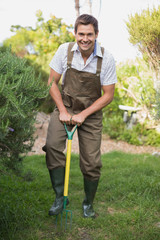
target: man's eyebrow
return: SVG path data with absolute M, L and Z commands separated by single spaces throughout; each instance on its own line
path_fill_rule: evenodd
M 89 33 L 86 34 L 87 35 L 92 35 L 94 33 L 91 32 Z M 78 34 L 82 34 L 85 35 L 85 33 L 81 32 L 78 32 Z

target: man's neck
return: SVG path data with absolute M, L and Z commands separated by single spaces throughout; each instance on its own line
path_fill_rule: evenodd
M 94 49 L 89 50 L 91 51 L 88 51 L 84 52 L 86 51 L 81 51 L 81 54 L 84 61 L 84 65 L 85 65 L 87 60 L 94 51 Z

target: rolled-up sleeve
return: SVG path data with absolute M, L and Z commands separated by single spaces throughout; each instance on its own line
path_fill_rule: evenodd
M 103 57 L 102 69 L 100 79 L 101 77 L 101 85 L 108 85 L 115 84 L 117 82 L 116 67 L 115 61 L 113 57 L 110 53 L 106 51 Z
M 60 45 L 60 46 L 53 57 L 49 65 L 50 67 L 58 73 L 61 74 L 64 72 L 64 69 L 66 65 L 66 61 L 67 53 L 68 44 L 64 44 Z

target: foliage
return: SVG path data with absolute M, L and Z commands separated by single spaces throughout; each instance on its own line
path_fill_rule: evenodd
M 55 196 L 50 181 L 48 171 L 45 165 L 44 156 L 32 156 L 28 157 L 23 161 L 24 167 L 23 177 L 16 177 L 10 172 L 7 174 L 1 174 L 0 183 L 1 194 L 0 203 L 0 239 L 16 240 L 21 239 L 29 240 L 34 239 L 61 240 L 72 239 L 77 240 L 81 239 L 100 240 L 108 239 L 113 240 L 126 240 L 124 239 L 135 240 L 139 239 L 148 240 L 160 240 L 159 229 L 159 216 L 160 210 L 159 205 L 159 198 L 160 186 L 159 182 L 160 174 L 160 158 L 145 154 L 128 154 L 117 152 L 113 152 L 101 156 L 103 166 L 99 185 L 94 202 L 94 208 L 97 214 L 96 219 L 84 219 L 82 216 L 82 210 L 81 205 L 84 197 L 83 188 L 83 178 L 79 168 L 78 159 L 78 155 L 72 155 L 72 159 L 70 175 L 69 196 L 70 202 L 66 209 L 72 210 L 73 215 L 72 222 L 72 228 L 65 230 L 60 228 L 60 222 L 55 228 L 55 217 L 48 216 L 48 211 L 53 202 Z
M 157 111 L 156 118 L 159 119 L 160 119 L 160 88 L 157 92 L 156 97 L 156 107 Z
M 50 93 L 47 97 L 40 100 L 38 101 L 40 102 L 38 110 L 41 112 L 49 113 L 53 112 L 53 110 L 55 106 L 55 104 L 53 100 L 50 95 Z M 48 78 L 48 73 L 45 71 L 41 69 L 43 68 L 39 65 L 35 63 L 29 59 L 26 59 L 26 63 L 32 67 L 34 68 L 35 73 L 35 77 L 38 77 L 41 82 L 43 82 L 46 86 L 46 81 Z
M 16 169 L 16 168 L 22 159 L 22 154 L 24 154 L 31 150 L 34 142 L 34 136 L 33 138 L 35 118 L 36 111 L 41 103 L 40 100 L 44 98 L 48 95 L 49 90 L 46 86 L 42 84 L 39 77 L 35 77 L 35 74 L 33 68 L 27 65 L 26 60 L 18 58 L 18 57 L 12 54 L 10 49 L 6 50 L 2 49 L 0 52 L 0 113 L 0 162 L 4 162 L 2 163 L 9 168 Z
M 12 45 L 12 50 L 19 56 L 24 57 L 30 60 L 33 64 L 37 64 L 41 66 L 42 70 L 49 73 L 49 69 L 48 65 L 51 60 L 57 49 L 62 43 L 66 42 L 70 42 L 75 40 L 74 36 L 71 31 L 73 29 L 72 25 L 68 26 L 67 24 L 63 23 L 61 18 L 57 18 L 52 15 L 50 19 L 46 23 L 40 10 L 36 14 L 37 20 L 35 29 L 30 27 L 12 26 L 11 30 L 17 34 L 8 39 L 3 42 L 4 46 Z
M 41 11 L 39 10 L 36 14 L 37 20 L 35 30 L 31 27 L 23 27 L 19 25 L 13 26 L 11 27 L 11 31 L 15 32 L 15 35 L 8 39 L 3 42 L 3 45 L 7 47 L 11 45 L 12 47 L 12 51 L 18 56 L 27 58 L 29 64 L 34 67 L 37 76 L 41 72 L 41 80 L 47 83 L 49 71 L 49 64 L 58 47 L 65 42 L 71 42 L 76 40 L 72 32 L 73 27 L 62 22 L 62 18 L 57 18 L 52 15 L 50 19 L 46 21 L 44 19 Z M 53 101 L 49 95 L 45 100 L 41 106 L 41 111 L 48 113 L 53 111 L 54 105 Z
M 123 140 L 131 144 L 140 145 L 149 145 L 160 146 L 160 140 L 159 142 L 160 135 L 153 129 L 151 129 L 153 124 L 155 127 L 157 123 L 154 119 L 156 112 L 156 110 L 154 106 L 155 102 L 156 93 L 154 89 L 152 78 L 152 72 L 147 67 L 143 60 L 138 59 L 134 62 L 130 61 L 124 64 L 120 63 L 117 67 L 117 74 L 118 82 L 116 85 L 114 100 L 108 106 L 103 109 L 103 132 L 108 134 L 111 138 L 119 140 Z M 123 111 L 119 109 L 119 105 L 125 105 L 133 107 L 138 107 L 142 110 L 137 112 L 138 123 L 132 129 L 127 129 L 127 125 L 123 121 Z
M 124 123 L 122 118 L 120 109 L 119 108 L 119 104 L 121 104 L 123 103 L 122 100 L 119 95 L 119 90 L 116 84 L 115 90 L 114 99 L 109 105 L 104 108 L 103 109 L 103 133 L 107 134 L 108 135 L 113 139 L 117 139 L 119 136 L 123 131 L 124 127 Z
M 159 46 L 156 39 L 159 39 L 159 11 L 154 8 L 152 12 L 148 10 L 134 16 L 130 16 L 129 21 L 127 25 L 130 36 L 130 40 L 133 44 L 138 46 L 140 51 L 143 52 L 143 57 L 145 61 L 138 59 L 134 63 L 132 61 L 117 65 L 117 72 L 118 82 L 116 86 L 116 91 L 114 101 L 103 110 L 103 118 L 104 132 L 111 136 L 110 137 L 127 141 L 133 144 L 152 143 L 154 146 L 156 139 L 150 136 L 154 135 L 158 137 L 155 130 L 151 130 L 151 133 L 145 137 L 145 141 L 140 140 L 143 127 L 150 128 L 157 124 L 154 117 L 158 111 L 157 118 L 160 116 L 159 109 L 159 103 L 154 102 L 156 97 L 158 102 L 160 94 L 156 94 L 153 81 L 153 71 L 150 70 L 146 64 L 152 60 L 154 60 L 152 64 L 157 74 L 157 57 L 159 58 L 157 51 L 159 52 Z M 62 23 L 62 19 L 53 16 L 47 21 L 44 20 L 41 10 L 36 13 L 37 21 L 35 29 L 30 27 L 12 26 L 12 29 L 16 34 L 4 42 L 4 46 L 12 45 L 12 48 L 18 56 L 25 57 L 30 65 L 33 66 L 37 76 L 41 71 L 41 77 L 44 82 L 46 82 L 48 77 L 49 69 L 48 65 L 50 61 L 60 44 L 67 41 L 67 42 L 74 41 L 75 39 L 72 33 L 72 27 Z M 140 107 L 142 110 L 138 113 L 140 125 L 132 130 L 127 130 L 126 126 L 122 120 L 123 116 L 123 112 L 119 108 L 119 104 L 136 107 Z M 40 110 L 47 113 L 52 111 L 54 107 L 54 103 L 49 95 L 43 102 L 40 107 Z M 154 108 L 155 104 L 157 104 L 157 108 Z M 147 50 L 147 58 L 146 56 L 146 52 Z M 134 134 L 133 131 L 137 131 Z
M 157 80 L 159 80 L 160 76 L 159 74 L 160 70 L 160 5 L 157 9 L 153 7 L 153 10 L 148 9 L 141 12 L 141 14 L 136 13 L 133 17 L 133 15 L 129 16 L 129 20 L 126 24 L 130 35 L 130 39 L 129 39 L 132 44 L 137 46 L 141 53 L 142 53 L 143 57 L 147 64 L 149 63 L 153 70 L 155 71 Z
M 128 31 L 130 35 L 129 39 L 132 44 L 137 46 L 139 50 L 142 54 L 143 58 L 148 66 L 152 69 L 153 73 L 152 74 L 152 78 L 154 83 L 154 87 L 156 92 L 156 103 L 157 107 L 154 109 L 156 112 L 155 114 L 157 118 L 160 118 L 159 109 L 159 105 L 160 97 L 159 99 L 160 91 L 160 84 L 159 86 L 160 80 L 160 6 L 158 6 L 156 10 L 155 6 L 151 11 L 149 8 L 147 10 L 143 10 L 140 14 L 136 13 L 134 16 L 132 15 L 129 16 L 129 21 L 127 22 L 126 23 Z M 147 84 L 144 85 L 147 87 Z
M 152 78 L 152 71 L 149 70 L 145 64 L 143 60 L 138 59 L 134 62 L 130 61 L 131 62 L 127 62 L 124 64 L 120 64 L 117 66 L 117 70 L 118 86 L 120 98 L 122 98 L 125 105 L 130 105 L 134 107 L 139 107 L 144 108 L 151 109 L 153 104 L 155 103 L 155 96 L 156 92 L 155 92 L 153 83 Z
M 142 124 L 138 123 L 135 125 L 134 125 L 132 129 L 128 129 L 126 124 L 123 121 L 123 119 L 121 115 L 115 116 L 113 115 L 112 117 L 107 119 L 104 121 L 105 123 L 103 126 L 103 132 L 108 135 L 109 135 L 111 139 L 121 140 L 137 146 L 142 145 L 149 145 L 153 146 L 158 147 L 160 146 L 160 134 L 154 129 L 147 129 L 147 128 L 146 124 Z

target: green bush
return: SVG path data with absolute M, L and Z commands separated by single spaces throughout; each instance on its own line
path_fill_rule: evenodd
M 32 147 L 35 140 L 33 136 L 35 129 L 34 130 L 35 116 L 38 108 L 40 104 L 40 99 L 45 98 L 48 94 L 49 90 L 46 86 L 42 84 L 39 77 L 35 77 L 35 73 L 32 67 L 31 67 L 26 64 L 26 60 L 19 58 L 12 54 L 10 49 L 7 50 L 3 49 L 0 52 L 0 115 L 0 161 L 7 167 L 13 169 L 17 169 L 23 155 L 30 151 Z
M 153 122 L 155 121 L 154 117 L 157 112 L 157 119 L 160 115 L 160 94 L 157 93 L 157 96 L 153 84 L 153 80 L 152 71 L 148 69 L 144 61 L 137 58 L 135 62 L 126 62 L 126 64 L 121 63 L 117 67 L 117 74 L 118 82 L 115 89 L 114 100 L 108 106 L 103 109 L 103 132 L 110 136 L 111 138 L 125 141 L 131 144 L 138 145 L 147 145 L 160 146 L 160 135 L 153 129 L 148 130 L 148 128 L 152 128 Z M 139 107 L 145 111 L 147 117 L 148 112 L 149 112 L 154 121 L 150 121 L 150 118 L 146 118 L 143 124 L 138 123 L 134 125 L 132 129 L 127 129 L 127 125 L 123 121 L 123 111 L 119 109 L 119 105 L 125 105 L 135 107 Z M 155 103 L 155 97 L 157 98 Z M 152 107 L 156 105 L 156 108 Z M 155 125 L 158 123 L 156 121 Z
M 106 117 L 103 121 L 103 132 L 108 134 L 112 139 L 118 139 L 119 137 L 123 132 L 124 128 L 124 124 L 123 120 L 121 116 L 114 116 L 113 114 L 113 117 L 107 118 Z
M 158 133 L 154 130 L 148 130 L 147 133 L 147 138 L 145 144 L 148 145 L 153 145 L 159 147 L 160 145 L 160 134 Z
M 49 74 L 42 69 L 42 66 L 33 61 L 30 60 L 32 59 L 27 59 L 27 64 L 32 67 L 34 68 L 35 74 L 36 77 L 40 77 L 40 80 L 46 85 L 47 85 L 47 81 L 49 76 Z M 39 111 L 42 112 L 46 113 L 47 114 L 53 112 L 55 105 L 55 104 L 50 94 L 45 98 L 43 99 L 38 100 L 40 101 Z
M 138 124 L 134 125 L 132 129 L 127 129 L 127 125 L 123 122 L 123 120 L 122 116 L 118 115 L 117 116 L 113 114 L 113 116 L 108 118 L 103 119 L 103 132 L 108 135 L 109 135 L 111 139 L 115 139 L 124 141 L 134 145 L 151 145 L 156 147 L 160 146 L 160 135 L 156 130 L 152 129 L 147 129 L 146 125 L 144 124 L 136 123 Z

